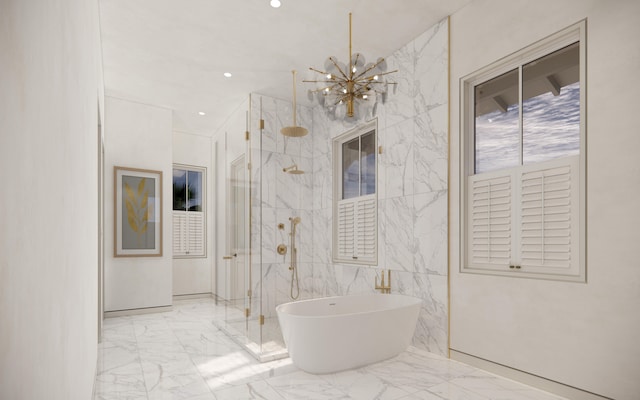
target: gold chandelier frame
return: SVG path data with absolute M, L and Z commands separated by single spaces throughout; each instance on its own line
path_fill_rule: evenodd
M 334 95 L 336 100 L 331 104 L 327 105 L 324 99 L 318 101 L 326 107 L 336 107 L 341 104 L 346 104 L 346 117 L 354 117 L 354 100 L 367 100 L 372 92 L 383 94 L 383 103 L 386 98 L 387 89 L 388 85 L 397 85 L 397 82 L 388 82 L 380 78 L 398 71 L 379 71 L 386 69 L 386 63 L 384 58 L 378 58 L 376 62 L 365 67 L 360 72 L 360 68 L 364 63 L 364 57 L 359 53 L 352 54 L 352 13 L 349 13 L 349 65 L 342 68 L 338 60 L 330 56 L 324 66 L 328 70 L 332 64 L 337 73 L 323 71 L 310 67 L 310 70 L 325 76 L 323 80 L 304 80 L 305 83 L 324 84 L 320 88 L 310 91 L 311 97 L 315 94 L 321 96 Z

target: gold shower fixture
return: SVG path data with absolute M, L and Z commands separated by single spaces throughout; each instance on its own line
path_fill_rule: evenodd
M 299 169 L 298 168 L 297 164 L 296 164 L 291 165 L 291 166 L 283 168 L 283 172 L 285 172 L 291 174 L 304 174 L 304 171 Z
M 359 105 L 367 103 L 367 106 L 373 104 L 371 112 L 375 117 L 379 97 L 382 104 L 386 101 L 389 85 L 393 85 L 394 92 L 398 83 L 387 81 L 384 76 L 397 72 L 397 70 L 387 71 L 387 65 L 384 58 L 378 58 L 376 62 L 366 64 L 364 56 L 360 53 L 352 53 L 351 28 L 352 13 L 349 13 L 349 52 L 348 65 L 339 61 L 333 56 L 329 57 L 325 62 L 323 71 L 311 67 L 310 70 L 322 75 L 322 79 L 314 80 L 304 80 L 303 82 L 318 84 L 317 88 L 308 92 L 310 100 L 316 99 L 326 110 L 331 119 L 347 117 L 356 119 L 364 114 L 364 107 Z
M 296 71 L 292 69 L 293 81 L 293 126 L 289 126 L 281 128 L 281 132 L 284 136 L 293 137 L 301 137 L 307 135 L 308 131 L 305 127 L 297 126 L 296 115 L 297 102 L 296 99 Z

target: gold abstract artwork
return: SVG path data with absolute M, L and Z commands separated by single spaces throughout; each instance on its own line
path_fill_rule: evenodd
M 148 228 L 150 218 L 153 219 L 153 204 L 149 204 L 149 192 L 145 187 L 147 178 L 141 178 L 136 191 L 130 185 L 125 182 L 124 186 L 126 194 L 125 204 L 127 212 L 127 220 L 131 230 L 137 234 L 138 243 L 140 243 L 142 239 L 142 235 L 144 235 Z

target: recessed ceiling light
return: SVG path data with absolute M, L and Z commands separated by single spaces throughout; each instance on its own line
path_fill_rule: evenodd
M 225 72 L 223 75 L 228 78 L 232 77 L 232 74 L 229 72 Z
M 206 113 L 201 111 L 199 111 L 198 114 L 202 116 L 206 115 Z
M 278 0 L 271 0 L 270 3 L 271 7 L 275 8 L 279 8 L 281 6 L 281 2 Z

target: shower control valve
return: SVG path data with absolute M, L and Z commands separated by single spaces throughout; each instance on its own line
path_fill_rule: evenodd
M 287 246 L 283 244 L 279 244 L 277 247 L 277 253 L 280 255 L 286 255 L 287 251 Z

